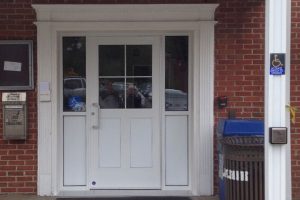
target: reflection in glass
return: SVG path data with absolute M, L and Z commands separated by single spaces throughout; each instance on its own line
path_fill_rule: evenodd
M 99 66 L 101 66 L 99 69 L 99 76 L 124 76 L 124 72 L 125 56 L 124 52 L 125 52 L 124 48 L 125 49 L 124 45 L 99 45 Z
M 165 84 L 165 107 L 166 111 L 188 111 L 188 36 L 166 36 L 165 41 Z
M 103 109 L 124 108 L 124 104 L 125 84 L 125 79 L 123 78 L 101 78 L 99 81 L 100 85 L 99 86 L 99 100 L 100 108 Z
M 129 108 L 152 108 L 152 79 L 150 78 L 127 78 L 126 81 L 127 88 L 126 93 L 126 107 Z
M 85 37 L 63 37 L 63 97 L 64 95 L 63 101 L 63 105 L 64 105 L 63 109 L 65 112 L 70 111 L 84 112 L 86 108 L 85 109 L 86 99 L 86 69 L 85 65 L 86 61 L 86 44 Z
M 100 86 L 99 95 L 99 104 L 102 109 L 109 108 L 111 109 L 116 108 L 152 108 L 152 45 L 99 45 L 99 75 L 100 77 L 99 82 Z M 126 57 L 126 63 L 124 62 Z M 126 74 L 124 73 L 126 69 Z
M 151 76 L 152 74 L 152 46 L 150 45 L 127 45 L 126 48 L 126 62 L 127 66 L 126 73 L 127 71 L 127 76 Z

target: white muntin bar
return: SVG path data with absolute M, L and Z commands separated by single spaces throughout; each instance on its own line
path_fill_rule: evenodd
M 266 29 L 265 40 L 265 200 L 291 200 L 291 177 L 290 132 L 289 133 L 290 127 L 289 113 L 286 107 L 290 100 L 290 37 L 291 9 L 291 0 L 266 0 L 266 12 L 265 25 Z M 288 140 L 287 144 L 269 144 L 269 127 L 288 127 Z M 270 75 L 271 54 L 285 54 L 285 74 L 281 75 Z

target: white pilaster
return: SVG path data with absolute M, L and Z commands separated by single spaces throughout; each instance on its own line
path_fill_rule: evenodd
M 38 90 L 38 184 L 38 195 L 51 195 L 51 184 L 52 176 L 51 172 L 52 168 L 51 163 L 52 152 L 51 143 L 52 121 L 52 117 L 51 109 L 51 101 L 41 101 L 41 95 Z M 50 23 L 45 23 L 37 26 L 37 36 L 38 76 L 38 88 L 39 90 L 39 83 L 44 82 L 48 82 L 51 86 L 51 70 L 52 62 L 51 57 L 52 49 L 51 32 Z
M 198 82 L 199 85 L 195 85 L 195 88 L 199 90 L 194 93 L 199 95 L 199 111 L 198 109 L 200 119 L 197 124 L 199 124 L 199 139 L 200 143 L 199 146 L 200 158 L 202 158 L 202 161 L 199 166 L 199 179 L 200 181 L 199 194 L 204 195 L 212 195 L 213 193 L 213 146 L 210 145 L 213 143 L 213 136 L 214 118 L 213 114 L 214 84 L 213 85 L 214 79 L 214 30 L 215 22 L 201 23 L 199 32 L 200 36 L 200 50 L 199 48 L 200 62 L 199 60 L 200 68 L 199 73 L 195 73 L 194 79 Z
M 289 104 L 290 98 L 289 88 L 290 82 L 290 33 L 291 11 L 291 0 L 266 0 L 266 21 L 265 25 L 266 29 L 265 40 L 265 200 L 291 200 L 291 168 L 290 141 L 289 114 L 286 105 Z M 285 62 L 285 75 L 270 75 L 270 53 L 286 53 Z M 269 143 L 269 127 L 288 127 L 288 144 L 281 145 Z

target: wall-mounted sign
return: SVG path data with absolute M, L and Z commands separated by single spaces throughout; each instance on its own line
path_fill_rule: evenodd
M 284 75 L 285 73 L 285 54 L 283 53 L 273 53 L 271 54 L 270 55 L 270 75 Z
M 6 40 L 1 40 L 0 43 L 0 90 L 26 90 L 33 89 L 33 62 L 32 41 Z
M 2 102 L 10 102 L 23 101 L 21 102 L 26 101 L 26 93 L 24 92 L 13 92 L 9 93 L 2 93 Z

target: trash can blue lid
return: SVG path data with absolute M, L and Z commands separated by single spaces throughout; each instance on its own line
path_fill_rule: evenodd
M 255 120 L 235 119 L 229 119 L 224 121 L 223 130 L 223 135 L 224 137 L 229 136 L 263 136 L 264 134 L 264 122 L 261 120 Z

